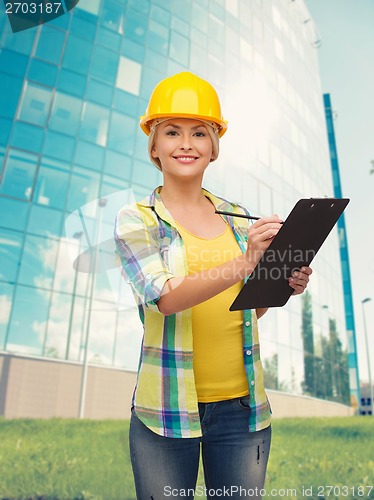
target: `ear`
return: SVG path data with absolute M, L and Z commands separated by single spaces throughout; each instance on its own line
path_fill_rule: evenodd
M 153 158 L 158 158 L 158 155 L 155 147 L 153 147 L 151 151 L 151 154 Z

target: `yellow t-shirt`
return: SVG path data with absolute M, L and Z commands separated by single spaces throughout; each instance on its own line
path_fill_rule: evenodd
M 224 291 L 192 308 L 193 352 L 193 363 L 196 388 L 199 402 L 211 402 L 229 399 L 246 395 L 249 391 L 244 367 L 243 354 L 242 326 L 243 318 L 242 311 L 229 312 L 229 307 L 243 286 L 243 282 L 239 282 Z M 228 224 L 223 234 L 211 239 L 200 238 L 192 234 L 178 223 L 176 223 L 184 242 L 187 254 L 189 274 L 208 269 L 214 268 L 238 256 L 242 253 L 233 233 Z M 212 269 L 212 277 L 216 271 Z

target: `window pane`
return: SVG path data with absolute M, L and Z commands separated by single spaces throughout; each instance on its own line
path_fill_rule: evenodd
M 52 95 L 52 91 L 27 82 L 23 95 L 18 117 L 21 120 L 41 126 L 45 126 L 47 119 Z
M 52 63 L 59 64 L 61 55 L 63 52 L 63 46 L 65 37 L 65 33 L 59 30 L 56 30 L 44 24 L 40 29 L 40 33 L 35 55 L 39 58 L 43 59 Z
M 5 338 L 12 306 L 14 285 L 12 285 L 0 282 L 0 349 L 4 349 Z
M 46 334 L 45 349 L 43 354 L 48 357 L 59 358 L 65 359 L 66 354 L 66 346 L 69 328 L 69 322 L 71 311 L 72 298 L 71 295 L 62 294 L 54 292 L 51 299 L 48 322 L 48 328 Z
M 90 324 L 91 337 L 90 340 L 88 357 L 91 362 L 107 365 L 113 365 L 113 348 L 116 326 L 116 320 L 117 312 L 114 306 L 112 310 L 103 311 L 103 304 L 99 301 L 93 301 L 93 309 L 91 313 Z
M 16 121 L 13 133 L 11 140 L 11 145 L 16 148 L 28 150 L 35 153 L 39 153 L 42 147 L 44 134 L 44 129 L 43 129 L 34 125 Z
M 147 17 L 140 14 L 129 8 L 128 7 L 125 23 L 125 36 L 130 39 L 143 45 L 145 45 L 145 40 L 147 28 Z
M 74 72 L 66 70 L 63 68 L 61 68 L 59 78 L 57 85 L 57 89 L 82 98 L 84 95 L 86 83 L 86 78 Z
M 51 157 L 70 162 L 72 160 L 73 156 L 75 141 L 72 137 L 69 137 L 65 135 L 47 130 L 46 137 L 44 145 L 44 154 Z
M 18 233 L 4 229 L 0 229 L 0 280 L 12 282 L 15 282 L 19 264 L 20 262 L 20 257 L 22 241 L 22 236 Z
M 84 341 L 85 329 L 85 310 L 87 306 L 87 300 L 77 296 L 73 297 L 73 302 L 72 313 L 70 328 L 70 332 L 68 330 L 68 334 L 70 333 L 70 342 L 68 339 L 66 349 L 67 355 L 67 359 L 79 361 L 79 360 L 83 360 L 83 351 L 82 346 Z
M 222 44 L 224 40 L 224 24 L 220 20 L 215 17 L 211 15 L 209 17 L 209 33 L 213 42 L 213 40 L 217 43 L 222 45 Z
M 97 30 L 96 39 L 96 43 L 97 43 L 117 52 L 119 51 L 122 39 L 121 35 L 117 33 L 103 27 L 99 26 Z
M 22 202 L 7 198 L 0 195 L 0 211 L 1 215 L 0 224 L 3 227 L 9 228 L 14 230 L 25 231 L 27 221 L 30 204 L 26 202 Z
M 182 35 L 183 35 L 187 37 L 189 36 L 189 24 L 174 16 L 173 15 L 171 25 L 171 29 L 178 32 Z
M 53 27 L 60 28 L 66 31 L 68 28 L 71 17 L 72 17 L 70 12 L 67 13 L 58 17 L 57 17 L 48 23 Z M 71 6 L 71 1 L 75 1 L 73 0 L 65 0 L 65 4 L 68 10 L 70 4 Z
M 103 10 L 101 16 L 101 24 L 107 28 L 119 33 L 123 35 L 124 29 L 124 14 L 125 10 L 122 5 L 110 0 L 106 0 L 103 6 Z
M 10 29 L 9 25 L 9 30 L 5 33 L 2 46 L 28 56 L 31 52 L 36 32 L 36 30 L 28 30 L 19 32 L 18 31 L 16 37 Z M 1 21 L 0 24 L 0 33 L 1 31 Z
M 158 22 L 158 23 L 162 24 L 167 27 L 169 27 L 170 23 L 170 13 L 156 5 L 152 5 L 151 8 L 151 12 L 150 16 L 153 20 Z M 195 19 L 194 22 L 196 21 Z
M 67 294 L 79 295 L 86 298 L 88 291 L 88 286 L 91 276 L 87 273 L 79 272 L 73 268 L 73 262 L 77 256 L 87 249 L 86 240 L 85 236 L 80 225 L 77 232 L 73 233 L 74 234 L 61 239 L 55 269 L 55 276 L 53 286 L 54 291 L 66 292 Z
M 8 75 L 0 72 L 1 91 L 0 94 L 0 114 L 5 117 L 14 118 L 22 88 L 22 80 L 13 76 Z
M 52 288 L 53 279 L 58 247 L 58 242 L 54 240 L 30 235 L 26 236 L 24 251 L 22 255 L 19 278 L 19 282 L 23 284 L 45 288 Z
M 69 180 L 69 171 L 62 163 L 44 158 L 41 163 L 36 183 L 34 201 L 39 204 L 60 209 L 64 208 L 67 191 Z
M 171 33 L 170 45 L 170 49 L 169 53 L 170 57 L 177 61 L 179 64 L 188 66 L 189 62 L 189 43 L 188 39 L 173 30 Z
M 121 55 L 117 76 L 116 87 L 135 95 L 139 95 L 140 82 L 141 76 L 141 65 L 138 63 L 122 56 Z
M 23 77 L 24 73 L 25 74 L 28 61 L 28 57 L 22 54 L 10 50 L 2 49 L 0 52 L 0 71 L 14 75 Z
M 77 4 L 76 9 L 81 9 L 94 15 L 97 15 L 99 12 L 101 0 L 80 0 L 78 6 Z
M 94 76 L 97 78 L 110 84 L 114 84 L 116 79 L 117 72 L 118 66 L 118 54 L 106 48 L 100 46 L 96 46 L 90 71 L 92 76 Z
M 144 45 L 138 44 L 127 38 L 124 38 L 122 47 L 121 52 L 123 55 L 128 56 L 128 57 L 141 63 L 142 62 L 144 58 L 144 54 L 145 50 Z
M 189 22 L 190 18 L 191 4 L 191 2 L 175 2 L 171 1 L 170 6 L 171 11 L 172 13 Z M 200 4 L 203 2 L 199 2 Z
M 100 190 L 100 197 L 105 197 L 113 193 L 118 193 L 118 191 L 127 189 L 129 185 L 127 181 L 120 179 L 117 177 L 112 177 L 108 175 L 104 175 L 103 178 Z M 113 222 L 111 215 L 109 222 Z M 110 204 L 111 198 L 108 199 Z
M 144 66 L 142 71 L 141 94 L 148 101 L 149 97 L 151 94 L 156 84 L 166 76 L 160 72 L 160 71 Z M 141 113 L 144 113 L 147 105 L 145 105 L 142 109 Z
M 161 71 L 166 73 L 167 69 L 168 58 L 148 48 L 146 52 L 144 64 L 156 70 Z M 200 55 L 201 49 L 199 49 L 199 57 Z
M 151 20 L 149 23 L 148 42 L 148 46 L 154 50 L 166 56 L 168 52 L 169 38 L 169 30 L 164 26 L 156 22 Z
M 47 322 L 50 296 L 50 292 L 22 286 L 17 286 L 14 302 L 9 331 L 8 343 L 6 347 L 8 351 L 28 353 L 38 355 L 42 355 L 42 350 Z
M 83 139 L 93 142 L 102 146 L 106 146 L 108 128 L 109 110 L 97 105 L 87 102 L 83 106 L 83 111 L 80 135 Z
M 147 163 L 137 160 L 135 160 L 134 163 L 131 181 L 143 186 L 147 186 L 151 189 L 158 184 L 158 173 L 159 172 L 153 164 Z
M 111 86 L 107 85 L 106 84 L 93 79 L 90 79 L 87 84 L 86 98 L 108 107 L 111 106 L 113 90 Z
M 3 118 L 0 118 L 0 144 L 6 146 L 8 143 L 12 122 L 11 120 Z
M 62 132 L 68 135 L 76 136 L 79 125 L 82 102 L 81 100 L 71 96 L 69 96 L 60 92 L 56 92 L 51 113 L 49 124 L 49 128 L 53 130 Z
M 70 26 L 69 35 L 73 34 L 81 38 L 84 38 L 92 43 L 95 37 L 96 29 L 96 23 L 90 22 L 92 16 L 88 16 L 83 12 L 78 11 L 74 11 L 74 15 L 72 17 L 72 21 Z M 84 19 L 83 16 L 89 17 L 89 19 Z M 98 18 L 92 18 L 96 20 Z
M 147 15 L 148 15 L 150 7 L 150 0 L 141 0 L 143 1 L 135 0 L 128 0 L 128 4 L 129 8 L 131 8 L 135 9 L 141 13 Z
M 100 179 L 99 174 L 95 173 L 83 168 L 74 167 L 70 182 L 68 193 L 67 210 L 69 211 L 73 211 L 84 205 L 90 201 L 96 199 L 98 194 L 99 180 Z
M 56 81 L 58 72 L 57 66 L 48 63 L 37 59 L 32 58 L 30 64 L 28 74 L 28 79 L 51 87 L 55 86 Z
M 94 144 L 83 141 L 78 141 L 77 145 L 75 157 L 75 163 L 79 164 L 86 167 L 97 171 L 101 170 L 103 162 L 105 149 L 101 147 Z
M 33 205 L 31 209 L 30 217 L 28 225 L 28 233 L 32 233 L 38 235 L 48 237 L 48 236 L 61 237 L 62 221 L 63 213 L 55 209 L 50 208 L 36 205 Z
M 122 179 L 130 179 L 131 171 L 131 157 L 129 156 L 117 153 L 108 149 L 107 149 L 106 153 L 105 168 L 105 173 L 112 175 Z
M 116 340 L 115 365 L 131 370 L 137 370 L 138 354 L 140 352 L 140 348 L 142 336 L 142 331 L 141 323 L 139 322 L 136 307 L 117 312 L 118 314 L 118 320 L 117 324 L 122 326 L 117 327 L 118 335 Z M 127 293 L 130 295 L 131 291 L 128 289 Z
M 26 200 L 30 200 L 31 198 L 37 163 L 37 157 L 31 154 L 11 150 L 8 157 L 5 167 L 5 171 L 0 188 L 0 193 L 10 196 Z
M 89 65 L 91 57 L 92 51 L 92 44 L 73 35 L 69 35 L 64 53 L 63 66 L 68 69 L 84 75 L 88 74 Z
M 115 89 L 114 93 L 113 106 L 116 110 L 121 111 L 129 115 L 132 115 L 138 117 L 138 106 L 139 102 L 137 98 L 132 94 L 127 93 L 122 91 L 118 89 Z
M 133 118 L 113 111 L 108 138 L 108 146 L 113 149 L 131 156 L 134 151 L 134 144 L 137 128 L 137 121 Z

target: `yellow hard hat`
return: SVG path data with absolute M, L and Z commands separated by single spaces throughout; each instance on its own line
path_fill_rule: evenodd
M 165 79 L 158 83 L 153 91 L 149 101 L 145 116 L 140 117 L 140 125 L 143 131 L 148 135 L 150 134 L 150 128 L 152 121 L 159 118 L 178 117 L 191 118 L 210 122 L 218 128 L 218 134 L 220 138 L 227 131 L 227 121 L 223 120 L 219 99 L 215 90 L 211 84 L 195 75 L 189 72 L 181 72 Z

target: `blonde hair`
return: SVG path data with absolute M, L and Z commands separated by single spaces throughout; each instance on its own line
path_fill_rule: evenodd
M 150 133 L 148 137 L 148 154 L 151 161 L 161 172 L 162 170 L 161 163 L 159 159 L 152 156 L 152 150 L 154 149 L 156 137 L 157 129 L 158 125 L 164 121 L 171 119 L 169 117 L 162 119 L 154 120 L 150 127 Z M 198 120 L 205 124 L 210 137 L 212 142 L 212 157 L 211 162 L 217 160 L 219 153 L 219 138 L 217 125 L 213 122 L 208 121 L 204 120 Z

